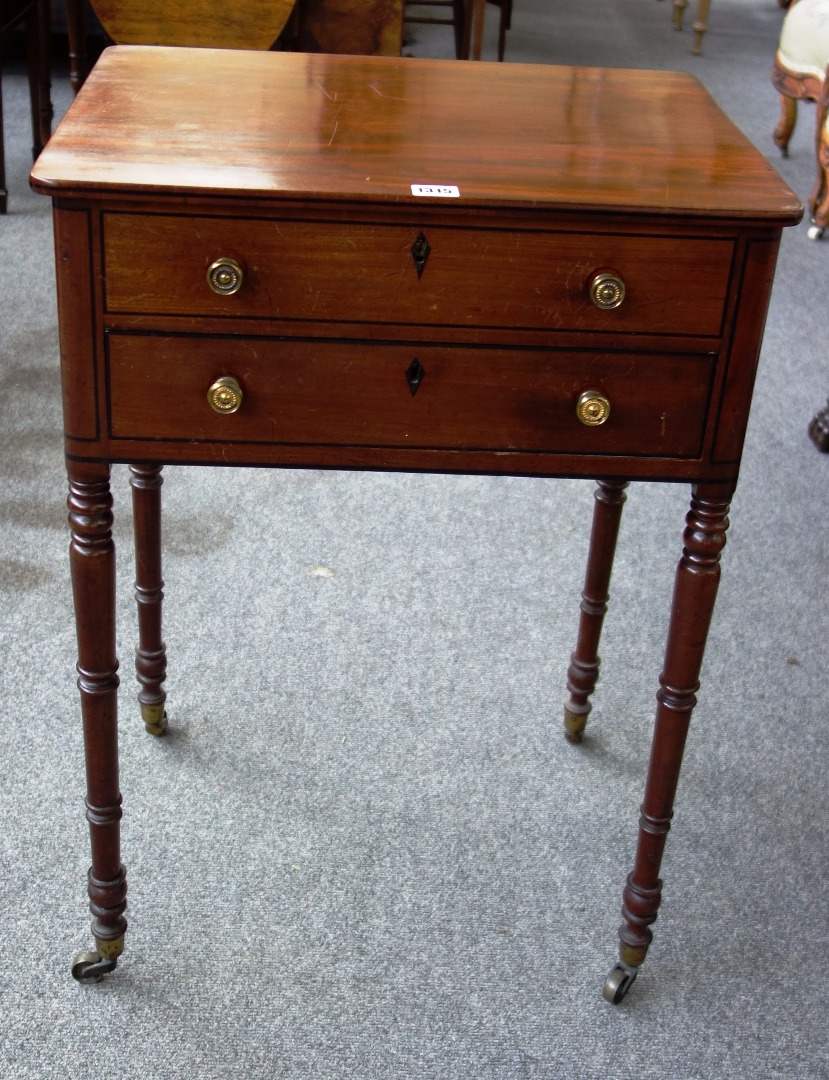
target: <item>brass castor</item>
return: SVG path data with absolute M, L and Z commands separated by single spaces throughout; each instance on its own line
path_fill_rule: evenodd
M 104 975 L 116 969 L 117 958 L 103 959 L 97 951 L 82 951 L 75 955 L 72 963 L 71 972 L 76 981 L 83 983 L 98 983 Z
M 589 704 L 581 707 L 581 711 L 575 711 L 573 707 L 566 705 L 564 708 L 564 722 L 565 736 L 566 740 L 572 744 L 578 744 L 582 742 L 584 732 L 592 706 Z
M 609 973 L 603 988 L 603 997 L 611 1004 L 619 1004 L 627 994 L 636 979 L 639 969 L 619 961 Z
M 146 731 L 150 734 L 157 736 L 165 734 L 168 724 L 167 714 L 164 705 L 150 705 L 141 703 L 140 708 L 142 719 L 145 725 Z

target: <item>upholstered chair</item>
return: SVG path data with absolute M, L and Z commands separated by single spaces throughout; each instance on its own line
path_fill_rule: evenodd
M 818 101 L 821 95 L 829 54 L 829 0 L 793 0 L 784 19 L 772 72 L 772 82 L 781 95 L 781 116 L 774 133 L 774 141 L 787 157 L 789 143 L 796 124 L 798 100 Z
M 797 121 L 798 100 L 816 101 L 816 153 L 818 165 L 818 179 L 810 200 L 812 219 L 809 236 L 814 239 L 821 238 L 829 218 L 829 202 L 826 191 L 826 160 L 829 155 L 826 145 L 827 81 L 827 65 L 829 61 L 829 0 L 792 0 L 784 20 L 772 71 L 772 81 L 781 96 L 781 114 L 773 137 L 784 156 L 788 155 L 789 144 Z

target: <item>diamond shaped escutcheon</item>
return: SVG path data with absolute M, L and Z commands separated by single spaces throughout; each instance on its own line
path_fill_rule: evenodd
M 412 396 L 416 394 L 425 375 L 425 370 L 418 359 L 414 358 L 406 371 L 405 376 L 411 392 Z
M 431 251 L 431 247 L 424 233 L 420 232 L 413 243 L 411 249 L 412 256 L 417 272 L 419 279 L 422 275 Z

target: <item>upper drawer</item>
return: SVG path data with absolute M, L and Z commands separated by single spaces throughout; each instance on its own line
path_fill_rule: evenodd
M 540 232 L 501 229 L 388 226 L 374 224 L 107 213 L 104 217 L 105 305 L 109 313 L 219 316 L 399 324 L 716 336 L 720 333 L 733 249 L 732 241 L 691 238 Z M 217 295 L 208 284 L 208 269 L 221 258 L 232 259 L 242 270 L 241 287 L 231 295 Z M 624 283 L 624 298 L 618 307 L 600 310 L 591 298 L 591 284 L 600 272 L 609 272 Z

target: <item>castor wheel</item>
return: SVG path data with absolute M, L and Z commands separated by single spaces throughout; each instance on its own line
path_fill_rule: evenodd
M 166 710 L 163 704 L 159 705 L 153 704 L 150 705 L 141 703 L 140 706 L 141 715 L 147 732 L 155 736 L 161 736 L 166 733 L 168 725 L 168 720 Z
M 824 453 L 829 452 L 829 401 L 827 405 L 813 417 L 808 427 L 808 435 L 819 450 Z
M 627 994 L 636 978 L 638 973 L 638 969 L 629 965 L 620 962 L 610 971 L 603 988 L 603 997 L 611 1004 L 619 1004 Z
M 77 953 L 72 962 L 71 972 L 76 981 L 83 983 L 96 983 L 102 980 L 103 975 L 114 970 L 116 966 L 116 959 L 103 959 L 97 951 L 84 951 Z

